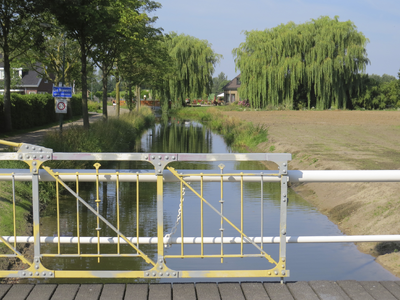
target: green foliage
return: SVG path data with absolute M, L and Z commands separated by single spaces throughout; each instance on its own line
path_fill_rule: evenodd
M 219 94 L 223 92 L 223 88 L 226 84 L 230 82 L 227 77 L 222 71 L 218 76 L 213 78 L 213 80 L 212 93 L 217 94 Z
M 94 101 L 88 101 L 88 111 L 91 112 L 100 112 L 102 111 L 102 107 L 101 103 Z
M 377 109 L 396 108 L 400 107 L 400 79 L 398 80 L 387 77 L 386 78 L 390 78 L 390 80 L 386 80 L 376 75 L 370 76 L 366 75 L 362 77 L 363 81 L 364 91 L 359 96 L 352 98 L 353 104 L 356 108 L 360 109 L 360 108 L 369 110 L 373 109 Z
M 387 83 L 396 80 L 396 77 L 386 74 L 384 74 L 381 76 L 374 74 L 370 74 L 372 75 L 368 75 L 369 78 L 374 80 L 378 83 Z
M 287 108 L 296 108 L 298 101 L 305 101 L 309 109 L 313 105 L 318 109 L 324 109 L 332 107 L 345 108 L 351 104 L 349 100 L 353 92 L 356 96 L 360 92 L 361 82 L 359 72 L 364 72 L 367 63 L 366 46 L 368 40 L 362 33 L 357 31 L 355 26 L 351 21 L 341 22 L 337 18 L 322 17 L 303 24 L 297 25 L 292 22 L 262 31 L 245 31 L 246 41 L 233 51 L 237 69 L 241 70 L 241 86 L 239 90 L 241 99 L 249 99 L 251 106 L 256 108 L 261 107 L 282 105 Z
M 183 105 L 186 98 L 194 99 L 201 98 L 211 92 L 212 84 L 212 76 L 215 66 L 223 55 L 215 54 L 207 40 L 201 40 L 191 36 L 172 32 L 170 35 L 165 38 L 165 44 L 172 61 L 172 66 L 170 72 L 166 74 L 162 81 L 161 87 L 158 87 L 158 92 L 165 102 L 171 98 L 174 106 L 180 107 Z
M 92 124 L 89 130 L 85 130 L 80 126 L 72 126 L 65 130 L 61 136 L 58 132 L 47 132 L 43 142 L 43 146 L 50 148 L 58 152 L 126 152 L 131 151 L 137 137 L 140 137 L 142 132 L 147 128 L 154 123 L 155 119 L 151 109 L 147 107 L 142 107 L 138 113 L 133 112 L 128 114 L 123 114 L 118 118 L 110 118 L 106 121 L 100 120 Z
M 27 129 L 52 123 L 57 120 L 57 115 L 55 112 L 55 105 L 54 98 L 49 94 L 35 94 L 23 95 L 12 93 L 11 96 L 11 104 L 12 106 L 11 111 L 14 122 L 13 129 Z M 65 117 L 66 120 L 74 116 L 80 116 L 82 113 L 82 97 L 74 94 L 70 101 L 72 108 L 68 110 L 68 113 Z M 3 96 L 0 95 L 0 132 L 4 132 L 4 125 L 1 121 L 4 120 L 3 115 Z
M 11 114 L 13 121 L 13 129 L 24 129 L 42 125 L 54 122 L 56 119 L 53 97 L 49 94 L 35 94 L 23 95 L 12 93 L 11 96 Z M 0 120 L 4 120 L 2 106 L 3 108 L 3 96 L 0 96 Z M 4 130 L 4 124 L 0 123 L 0 132 Z
M 69 110 L 68 117 L 75 116 L 81 116 L 82 114 L 82 94 L 75 94 L 70 98 L 70 102 L 72 109 L 72 113 L 73 115 L 69 114 L 71 113 Z
M 199 121 L 211 129 L 224 137 L 224 139 L 228 146 L 239 147 L 243 148 L 244 147 L 254 148 L 259 144 L 267 141 L 267 130 L 261 126 L 255 126 L 249 122 L 244 122 L 228 116 L 223 115 L 217 108 L 184 108 L 175 112 L 178 117 L 194 119 Z

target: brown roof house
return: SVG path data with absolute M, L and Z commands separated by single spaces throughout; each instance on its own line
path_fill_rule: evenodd
M 237 91 L 241 84 L 240 79 L 241 74 L 240 76 L 240 74 L 237 76 L 227 84 L 223 87 L 224 94 L 224 98 L 225 102 L 231 103 L 237 101 L 235 100 L 239 100 L 238 91 Z
M 40 78 L 38 73 L 33 70 L 28 70 L 21 68 L 12 68 L 13 75 L 12 73 L 11 92 L 26 94 L 39 94 L 52 93 L 52 89 L 53 85 L 50 81 Z M 0 66 L 0 94 L 4 94 L 4 65 L 1 61 Z

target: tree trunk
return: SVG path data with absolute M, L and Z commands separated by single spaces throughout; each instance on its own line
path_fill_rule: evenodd
M 102 76 L 102 94 L 103 112 L 103 119 L 107 121 L 108 115 L 107 109 L 108 111 L 107 102 L 107 83 L 108 79 L 106 74 L 104 71 L 106 68 L 105 64 L 103 62 L 102 67 L 103 65 Z
M 133 107 L 132 89 L 132 84 L 130 80 L 128 83 L 127 89 L 128 87 L 128 104 L 130 112 L 132 111 Z
M 85 38 L 83 37 L 82 36 L 81 43 L 81 62 L 82 66 L 81 69 L 82 89 L 82 109 L 83 125 L 85 129 L 89 129 L 89 119 L 88 114 L 87 93 L 87 67 L 86 63 L 87 63 L 85 42 Z
M 136 85 L 136 109 L 138 113 L 141 105 L 140 92 L 140 86 L 138 85 Z
M 11 73 L 8 51 L 6 51 L 6 47 L 3 48 L 5 48 L 3 56 L 4 66 L 4 101 L 3 109 L 5 120 L 5 130 L 7 131 L 11 131 L 12 129 L 11 105 L 10 84 L 11 86 L 11 76 L 10 71 Z

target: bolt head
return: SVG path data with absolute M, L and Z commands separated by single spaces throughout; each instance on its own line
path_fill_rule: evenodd
M 276 269 L 274 272 L 275 275 L 278 275 L 278 271 Z
M 156 272 L 153 272 L 152 275 L 155 276 L 156 276 Z
M 155 156 L 150 157 L 154 160 L 155 158 Z
M 170 273 L 168 272 L 167 271 L 166 276 L 170 276 Z
M 169 158 L 169 156 L 166 156 L 165 159 L 168 160 Z
M 160 271 L 159 276 L 163 276 L 163 273 L 161 272 Z
M 39 276 L 40 275 L 38 271 L 37 273 L 36 271 L 35 276 Z
M 32 150 L 36 150 L 35 146 L 34 148 L 33 146 Z
M 162 173 L 162 172 L 159 168 L 158 173 Z
M 172 156 L 172 160 L 175 160 L 176 159 L 175 156 Z
M 40 155 L 40 159 L 43 159 L 43 155 Z
M 146 155 L 145 160 L 148 160 L 148 156 L 147 157 Z
M 149 276 L 149 273 L 147 272 L 146 271 L 145 276 Z
M 21 275 L 26 276 L 26 273 L 24 272 L 21 273 L 23 274 Z
M 158 163 L 158 166 L 161 166 L 161 163 Z
M 285 271 L 283 269 L 281 272 L 282 275 L 285 275 Z
M 23 156 L 21 155 L 19 155 L 19 159 L 23 159 Z
M 160 156 L 157 157 L 161 160 L 163 158 Z
M 176 276 L 176 272 L 173 272 L 172 275 L 175 276 Z
M 47 159 L 50 159 L 50 155 L 47 155 Z
M 46 276 L 46 272 L 43 272 L 42 275 L 45 276 Z
M 41 267 L 39 265 L 35 265 L 35 269 L 39 269 Z

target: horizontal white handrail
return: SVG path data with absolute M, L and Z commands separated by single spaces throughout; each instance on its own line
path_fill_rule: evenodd
M 343 235 L 339 236 L 286 236 L 286 243 L 345 243 L 368 242 L 389 242 L 400 241 L 400 235 L 358 235 L 348 236 Z M 261 243 L 261 239 L 264 244 L 276 244 L 280 243 L 280 237 L 276 236 L 276 237 L 250 237 L 248 239 L 244 238 L 244 243 L 248 244 L 252 242 L 257 243 Z M 58 237 L 40 236 L 40 243 L 45 244 L 58 244 Z M 157 244 L 159 238 L 155 237 L 139 237 L 139 244 Z M 60 237 L 60 244 L 78 244 L 78 237 L 64 237 Z M 118 237 L 100 237 L 100 244 L 118 244 Z M 183 237 L 183 244 L 201 244 L 201 237 Z M 203 244 L 221 244 L 221 237 L 203 237 Z M 241 237 L 224 237 L 222 240 L 224 244 L 241 244 Z M 17 243 L 34 243 L 34 236 L 17 236 Z M 80 244 L 97 244 L 97 237 L 80 237 Z M 178 244 L 182 243 L 182 238 L 178 237 L 173 238 L 164 238 L 164 244 Z M 14 243 L 14 236 L 3 236 L 3 239 L 9 243 Z M 126 237 L 130 242 L 137 244 L 137 237 Z M 120 244 L 127 244 L 126 241 L 120 238 Z
M 305 182 L 400 182 L 400 170 L 288 170 L 289 182 L 296 182 L 300 183 Z M 99 180 L 102 182 L 118 180 L 116 175 L 108 175 L 118 172 L 120 182 L 136 182 L 138 174 L 140 182 L 156 182 L 157 178 L 153 170 L 111 170 L 101 169 L 99 172 Z M 224 170 L 224 174 L 238 174 L 236 175 L 223 175 L 223 182 L 241 182 L 241 172 L 252 175 L 243 175 L 243 181 L 248 182 L 260 182 L 260 177 L 262 174 L 264 182 L 280 182 L 279 171 L 275 170 Z M 65 182 L 76 182 L 76 173 L 79 173 L 79 182 L 96 182 L 95 170 L 79 169 L 68 170 L 64 169 L 62 170 L 52 170 L 59 173 L 59 178 Z M 204 175 L 213 174 L 216 176 L 203 176 L 203 182 L 220 182 L 221 178 L 217 171 L 203 170 L 176 170 L 184 176 L 185 181 L 192 182 L 200 182 L 202 176 L 197 174 L 203 173 Z M 29 170 L 19 169 L 0 169 L 0 181 L 8 181 L 12 179 L 12 174 L 16 181 L 32 181 L 32 175 Z M 179 181 L 170 171 L 166 170 L 163 172 L 164 182 L 177 182 Z M 54 178 L 48 174 L 45 170 L 41 169 L 39 172 L 39 181 L 54 181 Z

